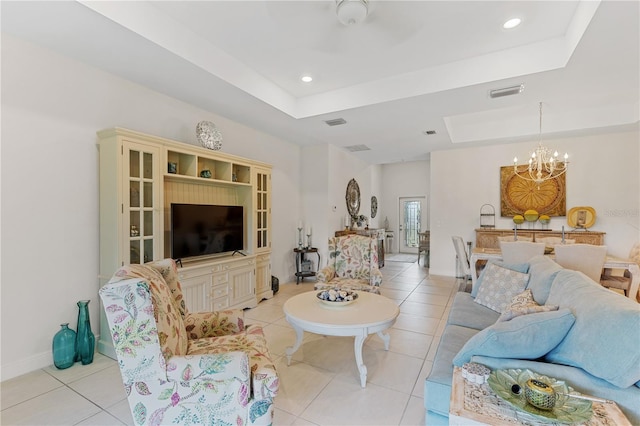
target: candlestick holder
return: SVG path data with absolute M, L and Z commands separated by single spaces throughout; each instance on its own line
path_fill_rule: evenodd
M 302 232 L 303 228 L 299 227 L 297 228 L 298 232 L 298 248 L 301 249 L 302 249 L 303 243 Z
M 307 234 L 306 237 L 307 235 L 307 248 L 311 248 L 312 246 L 311 238 L 311 234 Z

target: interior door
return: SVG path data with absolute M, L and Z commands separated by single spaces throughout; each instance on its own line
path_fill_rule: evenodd
M 399 247 L 400 253 L 413 253 L 417 254 L 419 242 L 419 238 L 418 234 L 422 229 L 422 219 L 423 205 L 425 201 L 425 197 L 401 197 L 399 203 Z

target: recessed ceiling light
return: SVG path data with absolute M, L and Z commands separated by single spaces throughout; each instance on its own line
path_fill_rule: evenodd
M 516 27 L 521 24 L 522 20 L 519 18 L 511 18 L 504 23 L 503 26 L 504 29 L 511 29 Z
M 313 79 L 312 77 L 308 75 L 305 75 L 301 77 L 301 81 L 307 83 L 308 83 L 314 80 Z

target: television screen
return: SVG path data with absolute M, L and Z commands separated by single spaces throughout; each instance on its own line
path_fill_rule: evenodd
M 182 259 L 190 257 L 202 256 L 239 250 L 243 249 L 244 236 L 243 229 L 243 206 L 204 205 L 196 204 L 171 204 L 171 257 L 175 259 Z

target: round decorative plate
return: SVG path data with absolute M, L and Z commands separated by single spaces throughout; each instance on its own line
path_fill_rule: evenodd
M 492 390 L 501 398 L 518 410 L 531 414 L 535 419 L 568 424 L 584 423 L 588 421 L 593 414 L 591 401 L 568 397 L 560 394 L 570 394 L 573 389 L 567 386 L 565 382 L 537 374 L 529 370 L 511 369 L 507 370 L 496 370 L 492 371 L 487 382 Z M 530 379 L 536 379 L 549 385 L 556 391 L 556 406 L 551 410 L 541 410 L 528 403 L 525 398 L 525 384 Z M 513 394 L 512 389 L 513 384 L 518 384 L 521 390 L 520 394 Z
M 197 139 L 203 147 L 213 150 L 220 150 L 222 146 L 222 136 L 220 132 L 217 128 L 214 123 L 207 121 L 202 121 L 197 124 L 196 129 L 196 133 Z
M 357 216 L 360 208 L 360 191 L 358 183 L 355 179 L 351 179 L 347 186 L 345 198 L 348 212 L 351 217 Z
M 371 199 L 371 218 L 375 218 L 377 214 L 378 206 L 377 196 L 372 196 Z
M 596 218 L 596 212 L 592 207 L 584 206 L 582 207 L 577 207 L 571 208 L 567 214 L 567 222 L 570 227 L 575 228 L 589 228 L 594 225 Z

